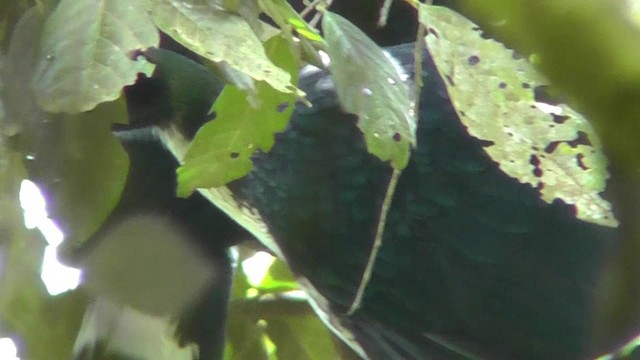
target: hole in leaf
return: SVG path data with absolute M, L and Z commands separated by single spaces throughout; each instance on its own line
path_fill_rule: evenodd
M 554 114 L 552 114 L 553 118 L 553 122 L 558 124 L 562 124 L 566 122 L 570 117 L 570 116 Z
M 400 133 L 396 132 L 395 134 L 394 132 L 393 139 L 394 141 L 399 142 L 401 139 L 402 138 Z
M 590 169 L 584 162 L 584 158 L 585 158 L 584 154 L 581 153 L 576 155 L 576 161 L 578 166 L 583 170 L 585 170 L 585 171 Z
M 281 113 L 285 111 L 290 105 L 289 102 L 282 102 L 284 103 L 280 103 L 277 107 L 277 111 Z
M 237 152 L 232 152 L 229 154 L 230 158 L 235 159 L 239 157 L 241 155 Z
M 450 86 L 455 86 L 455 82 L 454 82 L 452 77 L 451 76 L 447 74 L 446 76 L 445 74 L 445 77 Z
M 541 162 L 537 156 L 532 154 L 530 158 L 530 164 L 534 166 L 533 174 L 537 177 L 541 177 L 543 174 L 543 172 L 541 168 L 540 167 Z
M 549 154 L 553 153 L 557 148 L 561 142 L 562 141 L 554 141 L 550 143 L 545 147 L 544 152 L 548 153 Z
M 540 102 L 551 105 L 557 105 L 561 102 L 556 98 L 555 98 L 549 94 L 547 85 L 539 85 L 534 88 L 534 97 L 536 102 Z
M 588 136 L 588 134 L 583 131 L 579 131 L 578 133 L 578 137 L 576 139 L 566 142 L 573 148 L 575 148 L 580 145 L 588 146 L 592 146 L 593 145 Z
M 508 85 L 504 82 L 502 82 L 499 84 L 499 88 L 501 89 L 505 89 L 507 86 Z
M 533 172 L 534 176 L 538 177 L 542 177 L 543 173 L 542 169 L 538 168 L 534 168 Z
M 488 140 L 479 140 L 480 145 L 483 147 L 489 147 L 495 145 L 495 142 Z
M 478 56 L 474 55 L 473 55 L 468 58 L 468 64 L 472 66 L 476 65 L 480 62 L 480 58 Z

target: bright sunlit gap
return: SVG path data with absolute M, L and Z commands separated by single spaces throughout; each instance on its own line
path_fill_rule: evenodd
M 0 359 L 5 360 L 21 360 L 17 356 L 17 348 L 15 344 L 11 338 L 0 338 Z
M 252 256 L 242 261 L 242 267 L 243 271 L 247 277 L 248 281 L 252 286 L 256 287 L 260 285 L 267 274 L 270 267 L 276 259 L 267 252 L 259 251 Z
M 64 236 L 62 232 L 55 224 L 52 220 L 47 217 L 45 200 L 39 188 L 32 182 L 28 180 L 22 180 L 19 197 L 24 214 L 25 226 L 29 229 L 37 228 L 43 235 L 48 244 L 45 249 L 42 267 L 41 278 L 45 285 L 50 295 L 57 295 L 74 289 L 79 285 L 81 273 L 79 269 L 68 267 L 60 263 L 57 259 L 57 247 L 62 243 Z
M 599 357 L 594 360 L 614 360 L 619 358 L 623 358 L 627 357 L 633 353 L 633 351 L 640 347 L 640 334 L 639 334 L 629 342 L 626 344 L 615 354 L 607 354 Z
M 562 115 L 563 111 L 563 110 L 560 106 L 554 105 L 549 104 L 541 102 L 535 102 L 534 105 L 536 107 L 540 110 L 546 113 L 556 115 Z

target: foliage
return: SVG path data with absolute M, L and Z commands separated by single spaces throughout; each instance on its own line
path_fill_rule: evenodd
M 142 59 L 129 59 L 129 53 L 133 50 L 159 45 L 159 36 L 151 21 L 137 15 L 144 11 L 143 4 L 138 2 L 100 1 L 96 2 L 67 0 L 60 2 L 56 8 L 48 17 L 44 25 L 32 86 L 39 105 L 45 110 L 52 113 L 76 113 L 91 110 L 98 104 L 119 98 L 122 87 L 134 83 L 139 72 L 150 76 L 154 68 Z
M 600 0 L 585 3 L 573 0 L 532 2 L 491 0 L 483 2 L 482 7 L 472 1 L 461 1 L 464 8 L 490 31 L 524 53 L 535 53 L 539 59 L 538 66 L 553 82 L 590 120 L 600 135 L 613 169 L 620 179 L 610 183 L 616 203 L 618 220 L 629 225 L 624 231 L 626 240 L 611 260 L 601 296 L 604 304 L 606 298 L 614 299 L 609 307 L 600 307 L 600 338 L 611 341 L 637 331 L 640 320 L 640 308 L 637 301 L 640 297 L 640 262 L 637 257 L 640 252 L 640 229 L 637 210 L 638 168 L 637 156 L 640 144 L 637 140 L 640 129 L 640 68 L 637 60 L 640 55 L 640 44 L 638 40 L 638 0 L 612 2 Z
M 216 121 L 204 125 L 193 141 L 184 160 L 185 164 L 178 170 L 179 194 L 187 195 L 198 187 L 218 187 L 246 175 L 252 165 L 250 157 L 256 150 L 269 151 L 274 142 L 273 134 L 283 131 L 294 108 L 295 96 L 290 93 L 282 93 L 261 81 L 256 84 L 256 92 L 261 102 L 256 106 L 252 106 L 245 92 L 231 85 L 226 87 L 216 101 L 212 109 L 216 114 Z M 293 82 L 296 82 L 298 65 L 294 56 L 288 48 L 286 41 L 280 37 L 273 37 L 265 43 L 268 57 L 287 72 L 291 77 Z
M 599 195 L 605 190 L 608 174 L 606 170 L 607 163 L 595 132 L 585 118 L 564 104 L 547 104 L 536 95 L 548 85 L 547 81 L 530 68 L 530 64 L 524 59 L 514 59 L 514 52 L 493 40 L 483 38 L 480 28 L 462 16 L 444 9 L 422 6 L 420 10 L 420 20 L 428 29 L 426 40 L 439 70 L 449 82 L 448 89 L 460 118 L 473 136 L 493 144 L 485 148 L 491 157 L 500 163 L 501 169 L 511 176 L 540 189 L 542 199 L 550 203 L 559 198 L 570 204 L 575 204 L 578 211 L 577 217 L 586 221 L 611 226 L 617 225 L 609 203 Z M 540 107 L 546 105 L 554 109 L 541 111 Z M 481 91 L 489 87 L 499 91 Z M 497 106 L 489 106 L 485 104 L 501 104 Z
M 408 146 L 415 146 L 416 118 L 413 101 L 409 87 L 406 83 L 407 74 L 384 55 L 366 35 L 340 16 L 327 12 L 323 17 L 323 27 L 328 45 L 327 50 L 331 61 L 330 66 L 333 82 L 342 105 L 349 112 L 358 115 L 358 126 L 365 135 L 365 140 L 369 149 L 384 161 L 390 160 L 393 167 L 399 169 L 406 167 L 409 157 Z M 363 68 L 376 69 L 375 72 L 358 71 Z
M 253 214 L 243 214 L 241 207 L 230 199 L 224 185 L 247 174 L 255 151 L 268 152 L 296 106 L 312 106 L 297 87 L 299 64 L 317 60 L 320 49 L 329 54 L 334 85 L 344 109 L 356 115 L 370 152 L 400 171 L 407 165 L 414 144 L 416 124 L 413 95 L 420 88 L 410 88 L 406 74 L 369 39 L 345 19 L 328 11 L 323 15 L 324 37 L 284 0 L 233 1 L 161 0 L 112 1 L 108 0 L 3 1 L 1 6 L 8 10 L 0 16 L 0 89 L 0 237 L 0 250 L 4 259 L 0 289 L 0 318 L 3 334 L 22 338 L 22 357 L 30 359 L 69 358 L 86 306 L 96 293 L 85 287 L 60 297 L 48 297 L 36 274 L 43 246 L 21 228 L 17 201 L 18 185 L 26 170 L 46 189 L 49 213 L 61 224 L 74 250 L 81 249 L 115 208 L 124 190 L 128 169 L 126 154 L 111 133 L 111 123 L 128 123 L 122 91 L 139 77 L 153 77 L 155 65 L 143 50 L 160 45 L 160 30 L 196 55 L 198 61 L 228 81 L 208 114 L 216 120 L 205 124 L 190 143 L 172 151 L 181 163 L 177 172 L 178 194 L 186 197 L 196 189 L 246 227 L 278 256 L 280 251 L 270 241 Z M 577 206 L 580 218 L 614 227 L 616 223 L 609 204 L 600 196 L 609 173 L 597 136 L 581 115 L 562 104 L 562 119 L 535 107 L 535 88 L 547 83 L 523 60 L 517 60 L 498 43 L 482 38 L 474 24 L 450 11 L 407 1 L 420 10 L 420 20 L 427 29 L 425 39 L 444 78 L 457 111 L 472 135 L 492 143 L 486 150 L 509 175 L 535 187 L 543 184 L 542 198 L 551 203 L 557 197 Z M 579 17 L 563 16 L 572 2 L 494 1 L 462 2 L 493 31 L 526 53 L 537 53 L 540 68 L 593 121 L 616 168 L 635 179 L 640 94 L 638 29 L 628 20 L 620 21 L 617 7 L 600 2 L 573 4 Z M 278 259 L 259 283 L 251 284 L 243 271 L 236 271 L 229 310 L 225 359 L 332 359 L 353 357 L 316 318 L 304 299 L 294 294 L 297 287 L 284 262 Z M 631 228 L 623 256 L 612 263 L 612 278 L 622 277 L 610 290 L 621 304 L 622 314 L 604 311 L 603 329 L 617 329 L 638 321 L 637 293 L 640 231 Z M 143 261 L 126 260 L 125 254 L 97 261 L 98 278 L 122 261 L 134 263 L 130 273 L 150 271 Z M 257 253 L 244 244 L 239 247 L 239 262 Z M 482 92 L 487 85 L 507 89 L 497 98 L 494 92 Z M 637 224 L 635 215 L 622 210 L 620 217 Z M 584 131 L 588 143 L 572 144 Z M 146 297 L 153 305 L 165 309 L 164 302 Z M 500 17 L 507 18 L 506 25 L 490 26 Z M 157 119 L 166 122 L 188 122 L 193 119 Z M 540 15 L 531 17 L 522 8 Z M 558 33 L 571 35 L 570 42 Z M 172 115 L 185 117 L 186 110 Z M 118 299 L 131 299 L 128 292 Z M 506 122 L 491 122 L 499 116 Z

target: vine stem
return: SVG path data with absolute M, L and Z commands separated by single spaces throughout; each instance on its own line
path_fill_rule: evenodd
M 370 280 L 377 256 L 382 243 L 388 213 L 390 208 L 400 175 L 401 175 L 402 171 L 397 169 L 394 169 L 390 179 L 380 211 L 380 218 L 377 225 L 376 232 L 372 248 L 364 271 L 355 297 L 347 313 L 349 315 L 353 315 L 360 307 L 365 290 Z
M 385 1 L 380 9 L 379 15 L 379 19 L 377 25 L 377 26 L 381 28 L 385 26 L 386 26 L 389 14 L 390 8 L 393 2 L 393 0 L 385 0 Z

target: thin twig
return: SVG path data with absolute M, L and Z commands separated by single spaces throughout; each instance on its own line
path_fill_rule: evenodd
M 370 280 L 377 256 L 382 243 L 388 213 L 390 209 L 397 184 L 402 171 L 394 168 L 380 211 L 380 218 L 378 223 L 372 248 L 360 283 L 355 297 L 348 311 L 347 315 L 352 315 L 360 307 L 365 290 Z
M 379 13 L 379 19 L 377 25 L 377 26 L 381 28 L 385 26 L 386 26 L 389 14 L 390 8 L 393 2 L 393 0 L 385 0 L 385 1 L 382 6 Z
M 331 5 L 333 1 L 334 0 L 326 0 L 322 1 L 323 4 L 324 5 L 322 9 L 320 9 L 320 5 L 316 6 L 316 9 L 319 10 L 319 11 L 309 23 L 312 27 L 317 28 L 317 24 L 318 24 L 322 15 L 322 11 L 327 10 Z
M 418 27 L 415 44 L 414 51 L 414 77 L 413 81 L 414 101 L 414 109 L 416 116 L 419 114 L 419 104 L 420 92 L 423 85 L 422 76 L 422 58 L 425 45 L 425 41 L 424 39 L 426 32 L 426 28 L 421 22 Z
M 322 0 L 315 0 L 311 2 L 298 14 L 303 18 L 306 17 L 311 11 L 315 9 L 315 8 Z

